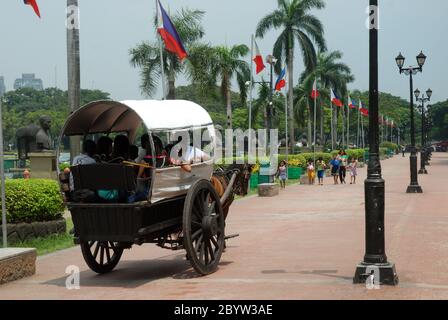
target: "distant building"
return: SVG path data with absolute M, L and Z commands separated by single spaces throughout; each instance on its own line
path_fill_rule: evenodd
M 4 77 L 2 76 L 0 76 L 0 97 L 4 95 L 6 91 L 6 89 L 4 81 Z
M 36 90 L 43 90 L 43 83 L 41 79 L 35 78 L 35 74 L 22 74 L 22 78 L 16 79 L 14 83 L 14 90 L 20 89 L 23 88 L 32 88 Z

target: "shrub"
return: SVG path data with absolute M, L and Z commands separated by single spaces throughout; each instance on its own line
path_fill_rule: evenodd
M 61 217 L 64 206 L 59 187 L 56 181 L 44 179 L 12 179 L 6 181 L 5 189 L 6 197 L 7 221 L 11 223 L 45 221 L 55 220 Z
M 311 160 L 312 162 L 314 159 L 315 156 L 316 162 L 321 156 L 325 163 L 329 163 L 331 161 L 332 157 L 333 156 L 329 153 L 317 152 L 314 156 L 314 153 L 302 153 L 301 155 L 305 158 L 307 162 Z
M 381 148 L 386 148 L 391 150 L 395 152 L 399 150 L 399 146 L 397 144 L 390 142 L 384 141 L 386 142 L 382 142 L 380 145 Z
M 304 158 L 302 154 L 293 154 L 288 156 L 288 165 L 289 167 L 306 168 L 307 161 L 305 157 Z M 286 155 L 278 155 L 278 160 L 279 164 L 282 160 L 286 161 Z
M 63 169 L 70 168 L 70 163 L 66 162 L 62 162 L 64 163 L 60 163 L 59 166 L 59 170 L 62 172 L 65 170 Z

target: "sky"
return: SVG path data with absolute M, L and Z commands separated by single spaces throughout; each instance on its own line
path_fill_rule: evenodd
M 139 70 L 132 67 L 129 62 L 129 49 L 143 41 L 156 42 L 156 35 L 152 23 L 156 3 L 152 0 L 79 0 L 80 13 L 81 87 L 88 89 L 99 89 L 110 93 L 114 100 L 141 99 Z M 446 62 L 448 42 L 444 40 L 444 32 L 448 32 L 448 20 L 445 16 L 448 11 L 448 0 L 429 0 L 424 2 L 415 0 L 380 0 L 379 65 L 379 90 L 409 99 L 409 78 L 400 74 L 394 60 L 400 51 L 407 58 L 406 65 L 416 65 L 415 57 L 422 50 L 428 57 L 422 73 L 415 76 L 414 85 L 424 92 L 429 87 L 434 91 L 432 102 L 443 101 L 448 98 L 443 91 L 446 86 Z M 24 5 L 22 0 L 0 0 L 0 76 L 4 76 L 7 90 L 12 90 L 13 82 L 24 73 L 34 73 L 43 80 L 45 87 L 56 87 L 67 90 L 66 53 L 65 0 L 37 0 L 41 11 L 42 19 L 36 17 L 31 7 Z M 326 8 L 312 12 L 320 18 L 325 28 L 325 36 L 329 50 L 340 50 L 343 54 L 343 61 L 350 66 L 356 80 L 349 85 L 350 89 L 368 90 L 368 31 L 366 25 L 368 0 L 326 0 Z M 250 44 L 250 38 L 261 18 L 275 9 L 277 0 L 161 0 L 164 7 L 172 13 L 183 6 L 206 11 L 203 22 L 206 33 L 203 40 L 214 45 Z M 279 34 L 279 30 L 273 30 L 262 39 L 256 39 L 263 56 L 271 52 L 273 44 Z M 303 68 L 302 58 L 297 50 L 295 58 L 294 77 L 296 82 Z M 187 80 L 180 78 L 177 85 L 187 84 Z M 160 98 L 160 89 L 154 98 Z

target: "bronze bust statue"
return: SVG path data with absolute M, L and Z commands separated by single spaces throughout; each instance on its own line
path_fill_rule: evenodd
M 16 135 L 17 139 L 17 143 L 19 162 L 19 167 L 25 167 L 25 160 L 28 159 L 28 153 L 33 152 L 41 152 L 49 150 L 52 150 L 52 143 L 50 135 L 51 121 L 51 117 L 43 115 L 39 119 L 40 125 L 32 124 L 28 126 L 18 129 Z

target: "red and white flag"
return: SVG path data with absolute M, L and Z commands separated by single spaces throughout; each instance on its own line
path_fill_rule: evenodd
M 41 17 L 40 14 L 39 8 L 37 4 L 36 0 L 24 0 L 24 4 L 29 5 L 32 7 L 36 14 L 39 18 Z
M 255 40 L 254 39 L 255 51 L 255 55 L 253 58 L 254 63 L 255 61 L 256 67 L 256 74 L 258 74 L 265 69 L 265 65 L 263 61 L 263 58 L 261 54 L 258 46 Z
M 315 80 L 313 86 L 313 88 L 311 94 L 311 98 L 315 100 L 319 96 L 319 92 L 317 88 L 317 80 Z

